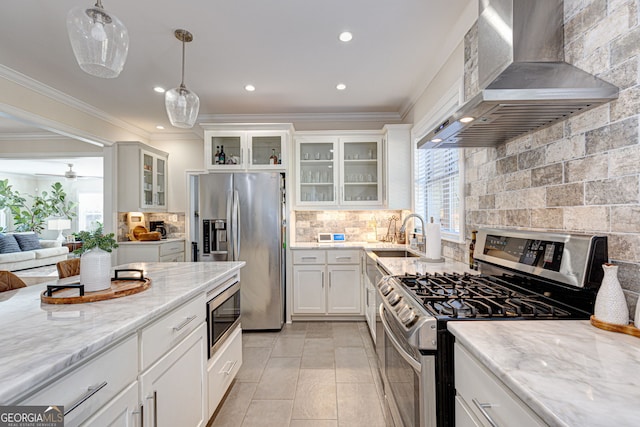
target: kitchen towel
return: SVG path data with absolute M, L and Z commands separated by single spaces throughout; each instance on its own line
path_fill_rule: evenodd
M 441 231 L 440 224 L 433 222 L 433 216 L 431 222 L 426 225 L 426 258 L 433 260 L 440 260 L 441 256 Z

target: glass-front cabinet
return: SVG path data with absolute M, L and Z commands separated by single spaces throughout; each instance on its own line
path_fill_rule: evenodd
M 143 208 L 166 208 L 166 165 L 167 159 L 146 151 L 141 151 L 142 171 L 142 198 L 141 203 Z
M 339 136 L 333 135 L 306 135 L 296 138 L 296 167 L 297 189 L 296 201 L 298 206 L 330 206 L 335 205 L 382 206 L 382 137 L 378 135 Z
M 341 181 L 340 203 L 347 205 L 353 204 L 362 205 L 378 205 L 382 203 L 382 191 L 381 181 L 382 173 L 381 150 L 382 138 L 378 136 L 372 137 L 346 137 L 340 138 L 341 168 Z
M 296 163 L 296 174 L 298 181 L 297 201 L 299 205 L 336 205 L 337 172 L 335 155 L 338 144 L 336 138 L 311 138 L 297 140 Z
M 289 140 L 290 131 L 288 129 L 289 125 L 278 125 L 282 130 L 267 129 L 253 130 L 233 130 L 243 127 L 251 127 L 251 125 L 203 125 L 205 132 L 204 148 L 205 156 L 205 168 L 210 171 L 231 170 L 284 170 L 286 166 L 287 145 Z

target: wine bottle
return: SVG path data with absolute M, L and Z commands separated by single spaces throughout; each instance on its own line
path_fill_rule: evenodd
M 281 153 L 278 153 L 277 160 L 277 164 L 281 164 Z
M 474 256 L 474 252 L 476 241 L 476 236 L 477 232 L 478 231 L 474 230 L 470 233 L 472 233 L 472 237 L 471 242 L 469 246 L 469 268 L 472 269 L 476 269 Z
M 278 160 L 278 159 L 275 153 L 275 149 L 272 149 L 272 153 L 270 157 L 269 158 L 269 163 L 270 165 L 274 165 L 277 164 Z
M 226 154 L 224 153 L 224 149 L 222 145 L 220 146 L 219 159 L 219 164 L 226 164 Z
M 216 146 L 216 150 L 213 161 L 213 164 L 219 164 L 219 162 L 220 146 Z

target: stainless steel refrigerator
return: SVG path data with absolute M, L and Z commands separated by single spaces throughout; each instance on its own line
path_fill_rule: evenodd
M 192 180 L 192 187 L 195 210 L 192 214 L 192 243 L 197 235 L 197 248 L 194 244 L 196 261 L 245 261 L 246 265 L 241 271 L 241 326 L 247 330 L 280 330 L 284 322 L 285 310 L 284 261 L 285 211 L 284 174 L 266 172 L 262 173 L 215 173 L 199 175 Z

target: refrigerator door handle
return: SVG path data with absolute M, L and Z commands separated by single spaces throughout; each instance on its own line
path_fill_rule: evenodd
M 234 238 L 235 242 L 233 250 L 234 250 L 234 261 L 239 261 L 240 245 L 240 238 L 241 232 L 240 219 L 240 215 L 239 196 L 238 191 L 234 191 L 234 196 L 233 204 L 235 227 Z
M 233 221 L 233 191 L 227 191 L 227 201 L 226 205 L 227 209 L 226 217 L 227 223 L 228 247 L 228 251 L 227 260 L 231 261 L 234 259 L 229 259 L 230 256 L 233 257 L 235 245 L 235 239 L 233 234 L 235 231 L 235 225 Z

